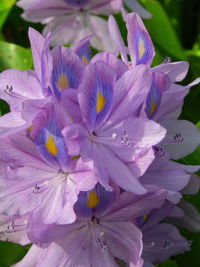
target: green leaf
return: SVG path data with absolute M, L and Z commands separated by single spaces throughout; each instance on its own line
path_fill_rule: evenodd
M 25 70 L 32 68 L 32 61 L 31 50 L 29 49 L 24 48 L 14 44 L 9 43 L 2 41 L 0 41 L 0 71 L 2 71 L 6 69 L 12 68 L 16 69 Z
M 4 242 L 0 241 L 0 267 L 8 267 L 22 259 L 25 254 L 27 253 L 28 247 L 26 246 L 22 246 L 14 243 L 8 242 Z
M 178 267 L 178 266 L 175 261 L 171 260 L 169 260 L 165 261 L 165 262 L 158 265 L 158 267 Z
M 14 4 L 15 4 L 16 0 L 1 0 L 0 7 L 0 30 L 1 30 L 8 15 L 10 11 Z
M 146 9 L 152 14 L 152 18 L 150 19 L 145 21 L 145 25 L 146 25 L 152 39 L 155 44 L 159 48 L 165 52 L 166 56 L 170 56 L 176 59 L 181 60 L 185 60 L 185 55 L 182 47 L 180 42 L 178 38 L 165 11 L 158 1 L 152 0 L 144 0 L 142 1 Z

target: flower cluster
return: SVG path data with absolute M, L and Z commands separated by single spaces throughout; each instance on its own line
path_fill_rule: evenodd
M 194 174 L 200 166 L 187 166 L 173 161 L 185 156 L 195 150 L 200 143 L 200 132 L 190 121 L 178 120 L 185 96 L 193 85 L 199 83 L 200 78 L 185 87 L 176 83 L 184 78 L 188 70 L 188 64 L 184 62 L 164 63 L 151 69 L 151 63 L 155 54 L 152 42 L 139 16 L 133 12 L 125 16 L 128 33 L 128 48 L 124 43 L 114 17 L 110 16 L 108 26 L 119 57 L 113 53 L 105 51 L 97 53 L 91 60 L 90 43 L 92 35 L 85 36 L 74 49 L 57 45 L 52 51 L 49 47 L 53 37 L 49 33 L 45 38 L 33 29 L 28 30 L 34 63 L 34 71 L 6 70 L 0 74 L 0 97 L 10 105 L 10 112 L 0 118 L 0 162 L 1 166 L 0 187 L 0 231 L 1 239 L 14 241 L 23 245 L 33 243 L 27 255 L 17 266 L 25 266 L 110 267 L 118 266 L 117 260 L 122 260 L 131 267 L 148 266 L 161 262 L 174 255 L 189 249 L 190 243 L 179 232 L 176 227 L 164 220 L 169 219 L 172 223 L 174 218 L 188 224 L 187 217 L 188 203 L 179 204 L 183 193 L 193 194 L 200 188 L 199 180 Z M 91 7 L 96 1 L 77 1 L 74 7 L 86 5 Z M 60 7 L 54 11 L 60 16 L 63 11 Z M 41 2 L 37 1 L 38 5 L 45 5 L 54 1 Z M 48 16 L 54 16 L 49 8 Z M 65 1 L 69 6 L 73 1 Z M 28 5 L 27 0 L 22 1 Z

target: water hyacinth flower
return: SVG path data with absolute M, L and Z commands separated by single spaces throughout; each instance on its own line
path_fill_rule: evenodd
M 188 62 L 182 62 L 166 63 L 150 68 L 155 52 L 151 39 L 144 25 L 138 15 L 134 13 L 131 13 L 126 16 L 126 22 L 128 33 L 128 50 L 125 46 L 116 22 L 112 16 L 109 19 L 109 26 L 110 30 L 113 34 L 112 36 L 117 45 L 123 61 L 125 62 L 130 69 L 137 65 L 144 64 L 148 66 L 152 76 L 152 82 L 147 97 L 142 106 L 140 112 L 140 116 L 144 116 L 158 122 L 167 129 L 167 134 L 163 141 L 154 147 L 155 159 L 150 167 L 140 180 L 141 182 L 148 183 L 151 181 L 167 189 L 169 194 L 167 198 L 175 203 L 180 202 L 181 194 L 179 191 L 185 187 L 189 180 L 190 175 L 187 171 L 187 166 L 181 165 L 170 161 L 170 158 L 175 159 L 179 159 L 194 151 L 200 144 L 200 131 L 191 122 L 177 119 L 181 112 L 184 98 L 192 86 L 198 84 L 200 80 L 199 78 L 187 86 L 183 86 L 176 84 L 186 76 L 188 69 Z M 131 62 L 128 61 L 127 50 L 131 58 Z M 174 170 L 176 174 L 176 180 L 172 178 Z M 197 171 L 199 167 L 194 166 L 192 171 Z M 161 179 L 165 177 L 167 179 Z
M 83 0 L 79 1 L 69 0 L 48 0 L 44 1 L 32 0 L 22 0 L 18 2 L 18 6 L 24 9 L 23 18 L 28 21 L 41 22 L 46 25 L 44 29 L 45 36 L 48 32 L 52 32 L 52 45 L 58 45 L 67 43 L 71 43 L 71 45 L 77 44 L 80 40 L 89 34 L 93 34 L 95 36 L 92 40 L 92 46 L 100 50 L 113 50 L 115 46 L 110 37 L 106 20 L 97 16 L 98 14 L 103 15 L 109 15 L 118 12 L 120 9 L 122 4 L 121 0 L 110 0 L 106 1 L 102 0 Z
M 41 265 L 56 266 L 106 266 L 104 267 L 118 266 L 114 258 L 122 259 L 130 266 L 142 266 L 141 256 L 142 250 L 142 236 L 140 231 L 131 220 L 138 216 L 142 216 L 154 208 L 158 208 L 162 205 L 165 195 L 165 191 L 159 188 L 149 187 L 149 192 L 142 196 L 137 196 L 133 194 L 125 192 L 119 195 L 118 189 L 111 192 L 106 191 L 99 183 L 93 189 L 87 192 L 80 192 L 78 200 L 75 206 L 75 211 L 77 215 L 77 221 L 72 224 L 64 226 L 52 225 L 34 225 L 34 219 L 32 225 L 32 230 L 27 231 L 28 236 L 32 242 L 40 244 L 41 247 L 33 246 L 23 260 L 15 266 L 25 266 L 29 263 L 33 266 Z
M 76 217 L 73 206 L 77 200 L 77 196 L 80 190 L 88 190 L 94 187 L 97 181 L 97 176 L 92 162 L 84 162 L 79 158 L 74 159 L 69 155 L 61 132 L 65 118 L 64 113 L 57 113 L 54 107 L 50 106 L 33 120 L 33 128 L 28 136 L 23 132 L 11 136 L 0 141 L 0 159 L 2 163 L 6 165 L 3 171 L 1 178 L 0 191 L 1 213 L 10 216 L 23 216 L 31 212 L 45 223 L 50 223 L 55 222 L 63 224 L 73 222 Z
M 165 202 L 161 208 L 153 210 L 148 214 L 142 217 L 137 219 L 137 225 L 141 230 L 143 234 L 143 245 L 144 245 L 143 249 L 142 258 L 144 261 L 144 266 L 155 266 L 152 264 L 157 264 L 164 261 L 174 255 L 182 253 L 189 250 L 191 242 L 186 240 L 180 233 L 177 228 L 170 224 L 165 222 L 161 222 L 171 213 L 174 207 L 171 203 Z
M 141 112 L 142 113 L 149 118 L 158 122 L 167 129 L 167 134 L 161 145 L 170 153 L 171 158 L 178 159 L 187 155 L 195 150 L 200 144 L 200 131 L 190 122 L 182 120 L 177 120 L 177 118 L 180 114 L 184 98 L 189 91 L 190 88 L 200 82 L 199 78 L 194 81 L 190 84 L 186 86 L 182 86 L 174 83 L 182 80 L 186 76 L 188 69 L 188 62 L 183 62 L 165 63 L 152 68 L 150 68 L 155 53 L 152 41 L 142 21 L 138 15 L 134 13 L 131 13 L 126 16 L 126 24 L 128 32 L 128 50 L 125 46 L 115 19 L 111 15 L 109 19 L 109 29 L 116 44 L 123 60 L 130 68 L 136 65 L 144 64 L 148 66 L 152 74 L 152 83 L 146 100 L 143 105 Z M 131 58 L 131 62 L 128 62 L 127 51 Z
M 147 192 L 138 181 L 138 177 L 142 175 L 154 158 L 152 147 L 161 141 L 165 135 L 165 129 L 158 124 L 146 118 L 139 118 L 137 115 L 139 108 L 145 99 L 148 92 L 151 81 L 151 77 L 146 67 L 141 65 L 127 71 L 116 81 L 116 73 L 112 67 L 99 60 L 91 63 L 85 71 L 83 80 L 78 89 L 78 99 L 83 122 L 71 124 L 62 131 L 70 154 L 80 154 L 84 160 L 93 160 L 96 168 L 99 174 L 99 182 L 108 190 L 112 189 L 110 185 L 112 180 L 123 189 L 139 194 Z M 140 159 L 146 160 L 145 166 L 140 166 Z M 132 163 L 131 170 L 125 163 Z
M 77 104 L 77 92 L 76 90 L 82 78 L 84 71 L 85 65 L 83 61 L 89 60 L 89 54 L 88 49 L 90 36 L 80 42 L 76 48 L 76 51 L 66 48 L 57 47 L 54 51 L 50 51 L 49 46 L 51 38 L 50 34 L 46 39 L 38 32 L 31 28 L 29 30 L 29 37 L 31 45 L 34 67 L 34 71 L 30 70 L 26 71 L 14 70 L 6 70 L 0 74 L 0 98 L 6 101 L 9 105 L 11 111 L 0 118 L 0 136 L 5 136 L 27 128 L 32 125 L 32 121 L 35 117 L 47 103 L 54 103 L 59 100 L 61 107 L 63 101 L 65 104 L 65 109 L 68 115 L 69 120 L 80 120 Z

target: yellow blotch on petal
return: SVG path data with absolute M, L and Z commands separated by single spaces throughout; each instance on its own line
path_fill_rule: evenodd
M 100 199 L 98 195 L 93 191 L 89 193 L 88 198 L 88 207 L 91 208 L 95 208 L 99 203 Z
M 96 110 L 98 114 L 101 110 L 102 110 L 106 103 L 106 98 L 100 94 L 99 90 L 98 92 L 96 106 Z
M 31 132 L 33 130 L 34 126 L 32 125 L 28 127 L 28 131 Z
M 145 52 L 145 48 L 144 41 L 142 38 L 140 38 L 139 43 L 139 58 L 140 60 L 143 56 Z
M 64 89 L 69 87 L 69 83 L 68 79 L 65 74 L 61 74 L 59 77 L 58 81 L 57 86 L 59 89 L 60 90 Z
M 87 58 L 84 56 L 82 56 L 82 61 L 87 65 L 89 63 Z
M 149 112 L 149 115 L 152 115 L 154 112 L 157 106 L 155 101 L 153 100 L 152 99 L 151 108 Z
M 149 215 L 147 214 L 146 213 L 143 217 L 145 222 L 147 220 Z
M 58 148 L 56 146 L 53 136 L 50 135 L 48 138 L 47 142 L 46 142 L 45 146 L 49 153 L 53 155 L 54 156 L 56 156 L 58 152 Z

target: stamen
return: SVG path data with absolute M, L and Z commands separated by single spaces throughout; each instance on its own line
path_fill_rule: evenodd
M 153 146 L 154 154 L 156 158 L 159 158 L 165 155 L 165 152 L 162 147 L 158 146 Z
M 179 143 L 183 141 L 184 139 L 180 133 L 177 133 L 173 136 L 175 143 Z
M 175 245 L 171 242 L 169 240 L 165 240 L 163 244 L 162 243 L 162 247 L 166 250 L 169 250 L 174 249 Z
M 40 186 L 37 184 L 36 183 L 34 190 L 33 189 L 33 194 L 38 194 L 40 189 Z
M 28 222 L 28 220 L 22 219 L 16 219 L 14 222 L 14 220 L 5 224 L 1 226 L 0 227 L 0 235 L 9 234 L 15 232 L 22 231 L 26 229 Z
M 124 146 L 125 147 L 130 147 L 134 145 L 132 141 L 130 140 L 128 135 L 126 131 L 124 131 L 124 133 L 122 137 L 120 139 L 120 144 Z
M 165 56 L 163 59 L 163 63 L 170 63 L 171 62 L 171 58 L 169 56 Z
M 180 143 L 181 142 L 185 139 L 184 138 L 181 134 L 182 133 L 175 133 L 170 139 L 170 137 L 165 139 L 164 142 L 166 144 Z
M 6 90 L 10 92 L 13 90 L 13 86 L 6 85 Z
M 91 230 L 93 234 L 93 238 L 94 238 L 93 240 L 96 247 L 100 248 L 102 252 L 105 252 L 107 249 L 107 242 L 104 237 L 104 232 L 102 231 L 100 231 L 99 224 L 98 224 L 97 224 L 96 225 L 97 219 L 99 223 L 99 220 L 96 218 L 93 216 L 92 218 L 93 220 L 89 222 L 89 224 L 91 228 Z

